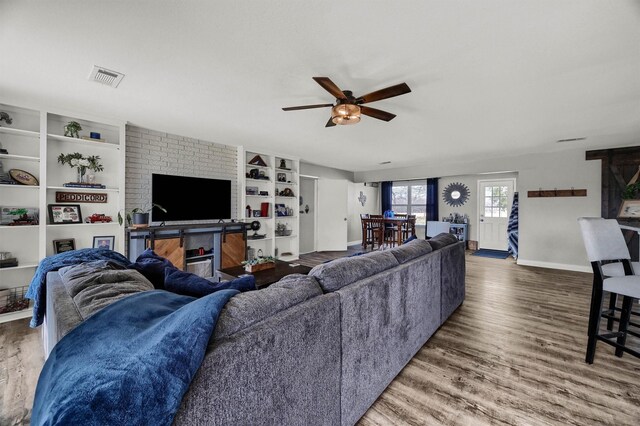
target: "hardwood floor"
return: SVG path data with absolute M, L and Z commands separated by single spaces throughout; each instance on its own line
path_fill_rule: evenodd
M 23 319 L 7 323 L 0 324 L 0 425 L 4 426 L 13 425 L 28 425 L 32 406 L 36 383 L 44 361 L 42 343 L 39 330 L 28 328 L 29 319 Z
M 513 261 L 467 256 L 466 301 L 424 346 L 389 386 L 359 422 L 361 426 L 398 424 L 427 425 L 473 425 L 496 424 L 535 425 L 601 425 L 605 424 L 640 425 L 640 359 L 628 355 L 616 359 L 612 346 L 598 343 L 594 365 L 585 364 L 586 333 L 591 283 L 591 274 L 517 266 Z
M 584 363 L 586 332 L 591 282 L 590 274 L 517 266 L 514 261 L 467 256 L 467 290 L 465 302 L 423 347 L 389 386 L 360 421 L 358 425 L 482 425 L 486 424 L 535 425 L 637 425 L 640 420 L 640 360 L 628 355 L 616 359 L 612 347 L 599 342 L 594 365 Z M 39 331 L 29 329 L 27 319 L 0 325 L 0 425 L 28 424 L 34 389 L 43 360 Z M 345 251 L 302 255 L 299 263 L 311 266 L 336 257 L 346 256 Z M 348 253 L 360 251 L 354 246 Z

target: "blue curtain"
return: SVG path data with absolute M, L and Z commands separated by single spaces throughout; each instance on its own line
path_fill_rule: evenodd
M 390 181 L 386 181 L 381 183 L 381 203 L 382 213 L 388 210 L 392 210 L 392 187 L 393 183 Z
M 438 221 L 439 216 L 438 207 L 438 182 L 439 178 L 428 178 L 427 181 L 427 191 L 426 214 L 426 221 Z

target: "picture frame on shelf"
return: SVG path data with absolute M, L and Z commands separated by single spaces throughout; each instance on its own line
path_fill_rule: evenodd
M 69 251 L 72 251 L 76 249 L 75 244 L 75 239 L 71 238 L 63 239 L 53 240 L 53 244 L 54 254 L 58 254 Z
M 63 224 L 81 224 L 82 220 L 81 209 L 79 204 L 49 204 L 48 207 L 50 224 L 54 225 Z
M 631 199 L 627 199 L 622 202 L 619 213 L 618 214 L 618 218 L 623 219 L 640 219 L 640 200 Z
M 287 216 L 287 209 L 285 205 L 286 204 L 275 204 L 275 208 L 276 216 L 280 217 Z
M 287 182 L 287 180 L 286 173 L 277 173 L 277 181 L 280 182 Z
M 111 235 L 113 236 L 94 236 L 93 239 L 93 248 L 113 250 L 115 245 L 115 236 Z
M 36 225 L 39 223 L 39 212 L 38 208 L 30 207 L 23 207 L 19 206 L 15 207 L 11 206 L 0 206 L 0 226 L 13 226 Z

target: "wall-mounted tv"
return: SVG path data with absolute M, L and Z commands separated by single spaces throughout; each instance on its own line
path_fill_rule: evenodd
M 150 218 L 153 222 L 174 221 L 208 220 L 231 219 L 231 180 L 225 180 L 157 174 L 152 174 L 152 202 L 166 208 L 166 213 L 154 207 Z

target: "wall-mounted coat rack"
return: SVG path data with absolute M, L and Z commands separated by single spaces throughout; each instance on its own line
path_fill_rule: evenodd
M 560 189 L 546 190 L 540 189 L 536 191 L 528 191 L 527 195 L 532 198 L 551 197 L 582 197 L 587 196 L 587 189 L 576 189 L 572 188 L 570 189 Z

